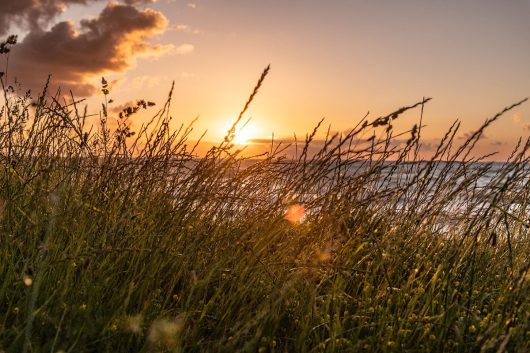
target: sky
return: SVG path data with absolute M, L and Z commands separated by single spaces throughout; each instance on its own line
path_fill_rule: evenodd
M 176 0 L 129 0 L 111 2 L 104 0 L 1 0 L 0 5 L 0 36 L 17 32 L 20 42 L 10 54 L 9 73 L 27 87 L 38 90 L 50 72 L 54 84 L 81 96 L 89 97 L 89 110 L 97 111 L 103 98 L 100 91 L 101 75 L 109 79 L 115 112 L 127 102 L 142 98 L 162 105 L 173 81 L 175 86 L 171 111 L 175 126 L 198 118 L 192 138 L 197 138 L 207 129 L 206 141 L 220 141 L 246 101 L 263 69 L 270 64 L 271 71 L 247 114 L 251 119 L 237 141 L 243 144 L 269 139 L 292 139 L 293 133 L 303 138 L 323 118 L 332 131 L 344 131 L 351 127 L 369 111 L 372 119 L 430 96 L 434 99 L 425 107 L 423 136 L 427 142 L 439 139 L 454 120 L 462 120 L 461 138 L 506 106 L 530 95 L 530 0 L 372 0 L 283 0 L 196 0 L 192 2 Z M 530 135 L 530 103 L 504 116 L 487 131 L 478 148 L 485 152 L 500 151 L 501 157 L 510 151 L 519 137 Z M 396 122 L 396 130 L 405 131 L 420 120 L 417 109 Z M 140 116 L 132 123 L 138 127 L 146 117 Z

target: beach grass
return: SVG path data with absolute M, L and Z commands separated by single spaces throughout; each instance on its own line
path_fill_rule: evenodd
M 0 352 L 526 352 L 530 351 L 530 247 L 527 210 L 529 204 L 528 141 L 521 141 L 505 164 L 487 163 L 472 150 L 486 127 L 521 101 L 492 117 L 465 141 L 457 141 L 458 121 L 451 127 L 429 160 L 421 160 L 421 122 L 403 134 L 394 133 L 393 121 L 409 110 L 420 115 L 428 99 L 375 119 L 363 118 L 348 132 L 328 135 L 318 142 L 319 127 L 298 142 L 295 156 L 286 157 L 284 144 L 273 144 L 268 153 L 250 161 L 233 142 L 237 127 L 267 73 L 267 69 L 223 142 L 199 158 L 189 137 L 193 126 L 176 128 L 169 113 L 170 97 L 162 106 L 143 101 L 114 118 L 104 103 L 100 117 L 88 117 L 80 101 L 45 91 L 37 97 L 21 94 L 2 79 L 4 98 L 0 121 Z M 136 111 L 145 109 L 154 117 L 135 132 L 126 126 Z M 109 95 L 106 80 L 102 80 L 103 94 Z M 112 119 L 118 122 L 115 129 L 108 129 Z

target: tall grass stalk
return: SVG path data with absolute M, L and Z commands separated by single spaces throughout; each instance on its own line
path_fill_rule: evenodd
M 323 142 L 317 141 L 319 126 L 302 142 L 295 159 L 285 157 L 285 145 L 275 143 L 263 158 L 250 161 L 232 143 L 236 127 L 266 75 L 268 68 L 226 139 L 199 159 L 195 154 L 196 143 L 189 140 L 193 125 L 172 129 L 169 98 L 151 120 L 135 131 L 128 128 L 127 117 L 118 118 L 118 129 L 109 129 L 112 116 L 106 105 L 96 125 L 74 98 L 45 91 L 35 99 L 16 91 L 2 78 L 4 98 L 0 122 L 0 349 L 9 352 L 129 352 L 133 351 L 212 352 L 390 352 L 399 351 L 422 352 L 528 352 L 530 337 L 530 291 L 528 221 L 530 186 L 528 175 L 528 141 L 521 141 L 505 164 L 486 163 L 472 152 L 484 129 L 523 100 L 501 111 L 460 144 L 456 139 L 459 123 L 453 124 L 429 160 L 421 160 L 421 123 L 405 133 L 394 133 L 393 121 L 408 111 L 422 114 L 429 98 L 371 121 L 367 116 L 345 134 L 328 134 Z M 136 108 L 156 109 L 141 100 Z

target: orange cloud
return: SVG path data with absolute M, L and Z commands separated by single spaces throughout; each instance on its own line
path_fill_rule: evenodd
M 65 11 L 68 6 L 76 4 L 85 5 L 103 0 L 0 0 L 0 35 L 5 35 L 13 23 L 20 27 L 32 30 L 45 26 L 59 14 Z M 123 0 L 123 3 L 130 5 L 135 5 L 143 3 L 151 3 L 155 0 Z
M 168 23 L 167 19 L 159 12 L 150 9 L 140 10 L 133 6 L 114 3 L 109 3 L 96 18 L 82 20 L 78 28 L 70 21 L 58 22 L 50 30 L 32 29 L 21 43 L 13 48 L 10 63 L 10 71 L 11 77 L 15 76 L 25 87 L 40 88 L 49 73 L 54 87 L 60 86 L 67 89 L 72 89 L 77 96 L 86 96 L 94 93 L 98 88 L 92 84 L 92 78 L 111 72 L 122 72 L 134 66 L 137 57 L 146 55 L 157 56 L 169 50 L 168 46 L 154 45 L 147 43 L 147 39 L 166 30 Z

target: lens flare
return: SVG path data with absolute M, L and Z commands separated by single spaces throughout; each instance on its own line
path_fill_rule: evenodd
M 303 205 L 299 204 L 293 204 L 288 207 L 286 212 L 283 218 L 290 222 L 295 224 L 299 224 L 303 222 L 305 217 L 305 208 Z

